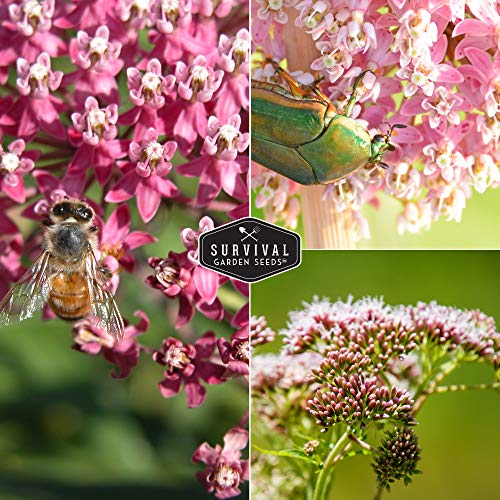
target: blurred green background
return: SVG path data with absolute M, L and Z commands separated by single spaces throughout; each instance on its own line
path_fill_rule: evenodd
M 397 218 L 401 211 L 401 205 L 399 201 L 382 193 L 379 197 L 382 205 L 377 209 L 370 205 L 363 207 L 362 214 L 368 221 L 371 235 L 370 239 L 362 239 L 356 245 L 356 249 L 500 249 L 500 227 L 498 214 L 500 213 L 500 191 L 496 189 L 489 189 L 483 194 L 473 193 L 462 213 L 461 223 L 441 221 L 433 222 L 429 231 L 424 230 L 418 234 L 411 234 L 407 232 L 400 236 L 397 231 Z M 255 208 L 256 204 L 252 203 L 252 215 L 261 218 L 265 218 L 263 211 Z M 303 237 L 302 220 L 300 218 L 297 230 Z M 255 193 L 251 194 L 255 200 Z
M 310 301 L 314 295 L 346 299 L 350 293 L 356 299 L 366 296 L 383 296 L 387 304 L 414 304 L 418 301 L 436 300 L 440 304 L 480 310 L 494 318 L 500 325 L 500 252 L 485 251 L 304 251 L 301 267 L 252 285 L 252 315 L 265 315 L 271 328 L 278 330 L 286 325 L 288 311 L 300 308 L 303 301 Z M 398 484 L 382 497 L 394 500 L 446 500 L 499 499 L 500 393 L 491 391 L 471 392 L 433 395 L 429 398 L 418 415 L 417 433 L 423 451 L 419 469 L 423 471 L 408 487 Z M 368 457 L 355 457 L 342 462 L 338 467 L 332 499 L 365 500 L 373 498 L 376 488 L 375 478 Z M 445 382 L 471 384 L 492 381 L 493 369 L 480 364 L 471 364 L 464 366 L 451 375 Z M 279 341 L 275 341 L 268 350 L 278 350 Z
M 225 432 L 238 423 L 248 406 L 248 389 L 237 377 L 226 384 L 207 386 L 207 401 L 200 408 L 188 409 L 184 392 L 171 399 L 163 399 L 156 385 L 162 379 L 162 367 L 154 362 L 148 354 L 142 354 L 138 364 L 127 380 L 115 380 L 110 377 L 112 366 L 99 356 L 91 356 L 71 350 L 71 324 L 58 319 L 43 323 L 38 317 L 0 330 L 0 499 L 121 499 L 212 498 L 195 479 L 195 473 L 203 469 L 202 464 L 191 464 L 191 454 L 204 440 L 213 445 L 221 443 Z M 166 256 L 169 250 L 184 251 L 179 235 L 180 228 L 189 227 L 197 229 L 200 211 L 165 206 L 147 227 L 138 219 L 134 202 L 130 204 L 133 214 L 132 229 L 147 231 L 159 237 L 159 242 L 134 251 L 138 267 L 133 275 L 122 273 L 116 298 L 123 316 L 135 323 L 133 312 L 140 309 L 147 313 L 152 323 L 150 330 L 138 338 L 141 343 L 158 349 L 163 339 L 172 335 L 190 343 L 210 329 L 227 338 L 232 332 L 227 322 L 217 323 L 197 313 L 192 323 L 177 332 L 173 326 L 179 303 L 144 285 L 144 278 L 153 271 L 146 263 L 148 255 Z M 228 309 L 235 313 L 246 299 L 227 284 L 220 291 L 219 296 Z M 28 223 L 22 230 L 26 236 L 33 228 Z

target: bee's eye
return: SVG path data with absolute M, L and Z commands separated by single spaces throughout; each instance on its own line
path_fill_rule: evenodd
M 56 205 L 55 205 L 52 210 L 52 213 L 57 216 L 61 216 L 67 213 L 69 209 L 69 207 L 67 203 L 60 203 Z
M 386 140 L 384 136 L 380 135 L 375 135 L 373 139 L 373 142 L 378 143 L 382 143 L 386 142 Z
M 92 214 L 91 210 L 87 208 L 82 207 L 77 209 L 77 215 L 81 217 L 81 218 L 85 220 L 89 220 L 92 219 L 93 214 Z

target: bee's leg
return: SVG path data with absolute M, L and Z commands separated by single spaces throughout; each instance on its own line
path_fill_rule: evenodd
M 346 106 L 344 113 L 345 116 L 348 117 L 351 115 L 353 108 L 356 103 L 358 97 L 357 92 L 357 88 L 363 78 L 365 74 L 370 73 L 375 74 L 370 70 L 366 70 L 359 74 L 356 78 L 354 82 L 352 91 Z
M 98 231 L 98 227 L 97 226 L 93 226 L 89 228 L 88 231 L 92 233 L 96 233 Z

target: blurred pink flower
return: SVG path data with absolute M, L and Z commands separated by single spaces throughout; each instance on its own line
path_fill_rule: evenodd
M 248 375 L 249 373 L 250 352 L 249 337 L 249 327 L 245 326 L 236 332 L 231 336 L 230 341 L 224 338 L 219 338 L 217 343 L 221 358 L 223 363 L 227 365 L 228 372 L 227 376 L 240 375 Z
M 248 431 L 238 427 L 229 430 L 224 437 L 224 446 L 217 445 L 213 448 L 206 442 L 200 445 L 195 451 L 192 458 L 193 462 L 198 462 L 205 463 L 207 467 L 202 471 L 197 473 L 198 480 L 202 483 L 209 493 L 214 493 L 217 498 L 223 499 L 238 496 L 241 492 L 239 488 L 240 482 L 249 480 L 249 465 L 248 460 L 241 460 L 241 450 L 247 446 L 248 440 Z
M 11 282 L 16 282 L 23 274 L 25 270 L 21 264 L 21 256 L 23 248 L 22 236 L 18 234 L 8 240 L 4 235 L 15 233 L 17 229 L 10 220 L 5 217 L 2 210 L 0 213 L 0 233 L 4 236 L 0 241 L 0 300 L 9 291 Z M 4 205 L 0 199 L 0 208 L 5 208 Z
M 199 379 L 209 384 L 218 384 L 223 382 L 224 367 L 209 360 L 215 350 L 216 340 L 214 332 L 208 332 L 192 344 L 183 344 L 179 339 L 169 338 L 164 341 L 161 349 L 153 354 L 153 359 L 161 365 L 166 367 L 164 378 L 159 384 L 159 389 L 162 395 L 166 398 L 174 396 L 180 392 L 183 382 L 189 407 L 198 407 L 205 401 L 206 391 Z
M 150 323 L 145 313 L 141 311 L 136 311 L 133 315 L 139 318 L 139 322 L 135 325 L 129 325 L 125 327 L 124 334 L 124 338 L 120 343 L 87 320 L 82 320 L 76 323 L 73 328 L 73 349 L 92 355 L 102 354 L 105 359 L 118 367 L 117 371 L 113 370 L 111 374 L 113 378 L 126 378 L 137 364 L 139 358 L 140 350 L 135 337 L 144 333 L 149 329 Z
M 20 4 L 13 3 L 9 5 L 9 11 L 10 19 L 15 22 L 17 27 L 25 36 L 32 36 L 36 31 L 41 33 L 48 32 L 52 25 L 52 17 L 54 13 L 54 0 L 47 0 L 42 3 L 31 0 L 25 0 Z

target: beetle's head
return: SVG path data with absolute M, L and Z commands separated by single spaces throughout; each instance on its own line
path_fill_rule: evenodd
M 391 126 L 389 132 L 383 135 L 379 134 L 374 136 L 371 142 L 371 156 L 368 163 L 385 166 L 382 162 L 383 155 L 387 150 L 394 151 L 395 149 L 394 145 L 390 142 L 393 132 L 395 128 L 406 128 L 406 125 L 396 124 Z

